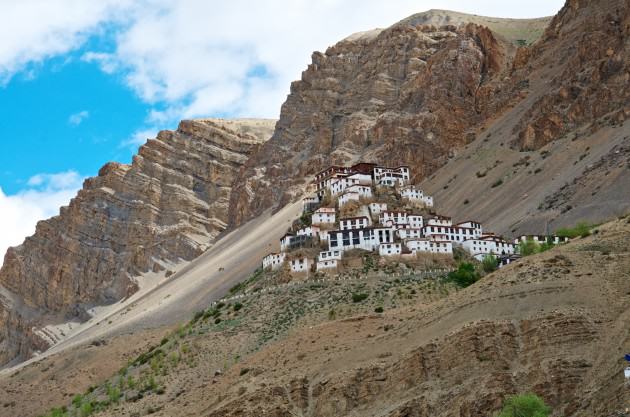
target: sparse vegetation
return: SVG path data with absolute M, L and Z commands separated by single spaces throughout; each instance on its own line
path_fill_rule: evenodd
M 363 301 L 367 299 L 369 295 L 366 293 L 353 293 L 352 295 L 352 299 L 353 303 L 358 303 Z
M 522 256 L 529 256 L 531 255 L 539 252 L 539 247 L 538 243 L 533 240 L 529 239 L 523 242 L 522 242 L 517 245 L 517 252 Z
M 561 228 L 556 231 L 556 234 L 561 237 L 573 238 L 580 237 L 586 237 L 590 235 L 590 230 L 595 226 L 585 222 L 578 222 L 574 227 L 566 228 Z
M 263 273 L 263 272 L 262 268 L 258 268 L 248 279 L 237 284 L 231 288 L 230 287 L 229 293 L 232 295 L 236 294 L 243 290 L 245 288 L 246 288 L 253 283 L 259 280 Z
M 482 261 L 482 268 L 484 272 L 489 273 L 490 273 L 494 271 L 498 268 L 498 258 L 491 254 L 485 256 Z
M 471 285 L 478 281 L 480 277 L 479 273 L 475 270 L 475 266 L 471 263 L 467 262 L 461 262 L 459 265 L 457 270 L 453 271 L 448 274 L 448 279 L 460 287 L 466 287 Z
M 495 188 L 503 184 L 503 180 L 501 179 L 499 179 L 491 185 L 491 188 Z
M 548 236 L 545 242 L 541 244 L 531 239 L 521 242 L 516 246 L 516 252 L 523 256 L 529 256 L 537 253 L 541 253 L 546 251 L 554 247 L 555 245 L 551 236 Z
M 510 397 L 505 401 L 503 409 L 497 417 L 548 417 L 551 413 L 551 408 L 546 405 L 543 399 L 532 393 L 525 394 L 521 394 Z
M 267 304 L 255 288 L 262 288 L 262 283 L 271 284 L 268 280 L 275 273 L 271 271 L 259 272 L 257 279 L 249 279 L 239 287 L 239 291 L 248 290 L 247 302 L 242 300 L 216 304 L 206 310 L 195 313 L 191 320 L 178 328 L 132 360 L 110 379 L 98 386 L 93 386 L 83 394 L 76 395 L 67 408 L 52 409 L 43 417 L 87 417 L 106 410 L 125 408 L 127 403 L 141 402 L 137 407 L 147 410 L 143 398 L 165 393 L 171 372 L 181 373 L 207 363 L 208 355 L 217 355 L 216 350 L 204 351 L 202 335 L 211 332 L 222 333 L 221 337 L 229 337 L 234 328 L 241 332 L 253 324 L 247 313 L 251 302 L 255 303 L 253 310 L 258 313 L 252 317 L 261 327 L 256 330 L 258 337 L 253 339 L 253 343 L 235 353 L 232 349 L 219 354 L 223 363 L 217 368 L 226 369 L 239 363 L 241 355 L 257 350 L 270 341 L 283 336 L 304 318 L 311 320 L 315 317 L 332 320 L 348 317 L 359 312 L 369 312 L 382 313 L 387 309 L 411 303 L 420 295 L 432 299 L 448 295 L 451 283 L 410 274 L 414 267 L 443 267 L 442 258 L 436 259 L 428 258 L 425 263 L 412 266 L 396 261 L 381 263 L 371 254 L 356 253 L 357 259 L 365 262 L 353 269 L 342 272 L 348 280 L 311 283 L 287 288 L 286 298 L 279 297 L 280 303 Z M 392 330 L 393 325 L 386 324 L 384 331 Z M 249 370 L 236 370 L 243 375 Z M 260 321 L 259 314 L 264 314 L 265 319 Z M 357 280 L 361 276 L 374 278 Z M 406 275 L 401 275 L 401 271 L 408 271 Z

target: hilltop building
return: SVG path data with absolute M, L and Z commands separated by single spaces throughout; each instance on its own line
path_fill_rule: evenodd
M 522 236 L 511 243 L 499 236 L 484 231 L 481 223 L 471 220 L 454 223 L 450 217 L 427 211 L 434 206 L 433 198 L 410 183 L 411 174 L 408 166 L 390 168 L 371 163 L 360 163 L 349 167 L 332 166 L 316 174 L 313 184 L 314 194 L 303 199 L 305 213 L 312 213 L 310 226 L 295 227 L 280 240 L 281 252 L 268 255 L 263 260 L 263 267 L 274 270 L 286 263 L 290 264 L 289 270 L 294 273 L 310 271 L 335 271 L 343 260 L 345 251 L 354 250 L 370 251 L 385 257 L 403 257 L 416 256 L 422 252 L 452 256 L 454 247 L 463 248 L 479 261 L 490 254 L 500 258 L 500 265 L 506 265 L 517 259 L 516 245 L 526 240 L 533 240 L 541 243 L 550 238 L 543 236 Z M 291 252 L 299 248 L 319 246 L 327 249 L 320 252 L 316 260 L 302 256 L 290 257 Z M 358 203 L 350 208 L 350 212 L 359 214 L 348 217 L 341 217 L 340 212 L 351 201 Z M 320 207 L 324 197 L 328 199 L 326 205 L 332 204 L 330 199 L 336 202 L 336 207 Z M 562 238 L 552 237 L 555 244 L 563 242 Z M 385 201 L 378 200 L 384 195 Z

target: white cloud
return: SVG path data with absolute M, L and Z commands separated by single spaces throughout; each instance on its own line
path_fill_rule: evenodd
M 103 72 L 109 74 L 113 74 L 117 69 L 118 71 L 118 66 L 111 54 L 105 53 L 94 52 L 90 51 L 85 53 L 81 56 L 81 60 L 85 62 L 92 63 L 97 63 Z
M 479 14 L 499 16 L 528 17 L 553 14 L 562 6 L 563 0 L 547 1 L 533 0 L 524 4 L 494 0 L 483 0 L 473 3 L 462 0 L 399 0 L 388 2 L 380 0 L 327 0 L 314 2 L 306 0 L 276 0 L 213 2 L 202 0 L 146 0 L 146 5 L 129 19 L 129 24 L 117 34 L 115 51 L 90 51 L 83 59 L 99 62 L 105 72 L 122 71 L 126 82 L 146 103 L 158 103 L 168 108 L 160 113 L 172 124 L 178 119 L 221 114 L 257 117 L 277 117 L 292 80 L 297 79 L 308 63 L 313 50 L 321 50 L 352 33 L 377 27 L 386 27 L 409 15 L 432 8 L 446 8 Z
M 30 178 L 27 183 L 27 188 L 15 195 L 6 195 L 0 187 L 0 267 L 4 259 L 4 255 L 8 247 L 21 244 L 25 237 L 33 235 L 37 221 L 48 218 L 58 213 L 60 207 L 68 204 L 70 200 L 76 193 L 81 186 L 83 178 L 74 171 L 52 174 L 39 174 Z
M 86 109 L 77 113 L 70 115 L 68 121 L 71 125 L 77 126 L 82 123 L 85 119 L 89 117 L 89 113 Z
M 124 147 L 128 147 L 135 151 L 138 147 L 144 144 L 147 140 L 147 139 L 156 137 L 157 134 L 160 129 L 156 128 L 149 128 L 147 129 L 141 129 L 135 132 L 128 138 L 124 140 L 120 145 Z
M 64 54 L 79 47 L 89 35 L 100 30 L 100 25 L 111 20 L 123 21 L 132 4 L 132 0 L 103 0 L 95 1 L 73 0 L 21 0 L 19 1 L 1 1 L 0 6 L 0 15 L 2 19 L 0 30 L 0 84 L 6 84 L 15 73 L 25 68 L 27 64 L 41 61 L 54 56 Z
M 222 114 L 258 117 L 276 117 L 292 82 L 308 64 L 312 50 L 322 50 L 351 33 L 378 27 L 386 27 L 409 15 L 432 8 L 443 8 L 484 15 L 519 17 L 529 17 L 553 14 L 562 6 L 564 0 L 532 0 L 525 3 L 484 0 L 473 2 L 462 0 L 316 0 L 234 0 L 227 2 L 200 0 L 22 0 L 0 2 L 0 13 L 3 17 L 0 33 L 0 84 L 28 64 L 66 53 L 81 46 L 89 35 L 112 29 L 116 32 L 114 49 L 85 51 L 82 56 L 83 61 L 97 63 L 105 73 L 119 73 L 143 101 L 152 104 L 159 104 L 171 124 L 179 118 Z M 256 74 L 256 69 L 264 69 L 263 74 Z

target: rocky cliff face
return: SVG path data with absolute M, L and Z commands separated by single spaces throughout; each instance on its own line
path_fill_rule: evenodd
M 542 38 L 531 50 L 523 53 L 516 72 L 522 77 L 543 77 L 546 82 L 546 92 L 536 100 L 514 129 L 517 137 L 513 142 L 522 150 L 536 149 L 587 123 L 593 123 L 592 132 L 602 125 L 623 123 L 630 115 L 630 91 L 627 86 L 630 81 L 630 8 L 626 0 L 613 0 L 587 1 L 569 0 L 558 14 L 554 17 Z
M 312 63 L 302 75 L 302 79 L 293 83 L 273 136 L 247 164 L 232 197 L 231 224 L 237 224 L 279 202 L 283 203 L 299 192 L 303 180 L 329 164 L 345 164 L 359 160 L 395 165 L 410 164 L 417 178 L 423 178 L 445 162 L 452 150 L 474 139 L 479 125 L 514 97 L 513 91 L 500 90 L 500 80 L 509 70 L 516 48 L 509 42 L 496 36 L 487 28 L 474 24 L 435 26 L 428 24 L 416 24 L 412 20 L 389 28 L 354 35 L 340 42 L 323 53 L 317 52 L 312 55 Z M 268 178 L 273 178 L 277 185 L 261 199 L 250 192 L 270 188 Z
M 84 316 L 84 307 L 92 304 L 113 302 L 128 296 L 137 290 L 135 277 L 149 271 L 164 271 L 170 264 L 195 258 L 207 248 L 210 241 L 227 227 L 229 198 L 232 184 L 244 162 L 270 136 L 275 122 L 260 120 L 227 121 L 215 120 L 182 121 L 176 131 L 163 131 L 140 148 L 131 165 L 111 163 L 104 166 L 97 177 L 86 180 L 83 188 L 67 207 L 62 208 L 59 216 L 38 223 L 36 232 L 19 247 L 8 249 L 0 275 L 0 364 L 17 356 L 22 358 L 46 347 L 46 343 L 33 333 L 33 327 L 46 322 L 45 316 L 55 315 L 59 319 Z
M 362 160 L 396 165 L 405 163 L 412 167 L 416 181 L 426 178 L 448 162 L 501 118 L 501 124 L 492 132 L 501 136 L 500 144 L 518 151 L 537 150 L 571 132 L 588 126 L 587 136 L 604 126 L 620 126 L 630 114 L 628 33 L 630 29 L 628 2 L 623 0 L 575 1 L 570 0 L 554 18 L 520 21 L 469 16 L 436 10 L 412 16 L 384 30 L 375 30 L 354 35 L 323 52 L 314 52 L 311 65 L 292 86 L 273 137 L 248 162 L 231 198 L 231 224 L 238 224 L 271 206 L 282 205 L 304 189 L 304 179 L 327 165 Z M 263 198 L 253 198 L 257 191 L 272 188 Z M 269 177 L 279 186 L 270 188 Z

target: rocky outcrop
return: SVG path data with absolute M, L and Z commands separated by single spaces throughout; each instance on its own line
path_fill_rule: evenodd
M 500 79 L 510 69 L 515 47 L 510 43 L 497 37 L 488 28 L 472 24 L 437 26 L 428 24 L 416 25 L 411 20 L 409 24 L 398 24 L 381 31 L 372 31 L 352 36 L 329 48 L 325 53 L 314 52 L 311 63 L 300 80 L 293 83 L 273 136 L 249 161 L 235 188 L 231 203 L 231 224 L 238 224 L 271 206 L 283 204 L 302 191 L 303 180 L 329 164 L 345 164 L 359 160 L 395 165 L 410 164 L 418 179 L 426 176 L 445 163 L 452 151 L 474 139 L 480 124 L 515 96 L 513 92 L 500 89 Z M 260 198 L 260 190 L 270 191 Z M 272 177 L 276 186 L 270 187 Z
M 620 124 L 630 116 L 630 92 L 627 87 L 630 80 L 630 7 L 625 0 L 600 0 L 596 1 L 568 1 L 552 21 L 539 42 L 533 47 L 527 65 L 520 64 L 522 68 L 519 72 L 538 72 L 537 76 L 545 79 L 545 91 L 528 110 L 514 130 L 518 138 L 513 142 L 522 150 L 537 149 L 570 131 L 585 124 L 594 123 L 593 130 L 597 129 L 603 118 L 605 123 Z
M 170 264 L 194 259 L 208 247 L 210 241 L 226 229 L 231 187 L 241 167 L 247 159 L 271 134 L 274 122 L 258 120 L 231 121 L 213 120 L 182 121 L 176 131 L 163 131 L 140 148 L 131 165 L 108 163 L 100 170 L 98 176 L 85 181 L 83 188 L 67 207 L 62 207 L 59 216 L 39 222 L 35 233 L 20 246 L 8 250 L 0 274 L 0 365 L 15 357 L 27 358 L 34 350 L 43 350 L 47 345 L 33 332 L 33 328 L 47 323 L 46 316 L 55 315 L 58 320 L 73 317 L 83 318 L 85 306 L 114 302 L 128 296 L 138 289 L 135 277 L 150 271 L 157 272 L 165 270 Z

